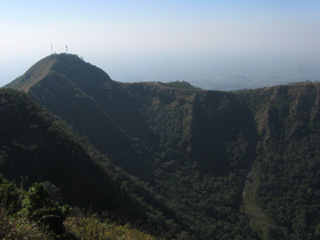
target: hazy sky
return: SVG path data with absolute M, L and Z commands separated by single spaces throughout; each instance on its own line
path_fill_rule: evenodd
M 32 64 L 51 53 L 50 44 L 57 53 L 64 52 L 67 44 L 70 52 L 84 57 L 84 60 L 104 69 L 114 79 L 120 81 L 171 80 L 189 80 L 198 76 L 200 82 L 203 75 L 203 81 L 224 79 L 242 77 L 253 80 L 262 74 L 283 78 L 293 71 L 292 78 L 302 79 L 305 77 L 316 78 L 320 68 L 320 0 L 174 0 L 120 0 L 114 1 L 102 0 L 78 1 L 47 0 L 43 1 L 29 0 L 0 0 L 0 86 L 4 85 L 25 72 Z

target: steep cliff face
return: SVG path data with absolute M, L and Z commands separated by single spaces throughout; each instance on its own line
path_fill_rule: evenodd
M 319 186 L 320 169 L 319 152 L 320 143 L 319 110 L 320 84 L 304 83 L 294 85 L 273 87 L 262 90 L 259 94 L 259 100 L 256 104 L 260 106 L 255 112 L 255 118 L 259 140 L 257 146 L 257 155 L 254 166 L 248 176 L 246 187 L 245 199 L 248 213 L 251 218 L 251 224 L 255 227 L 262 237 L 269 239 L 281 238 L 288 239 L 296 237 L 300 239 L 317 238 L 319 234 L 319 220 L 320 213 L 317 202 L 320 197 Z

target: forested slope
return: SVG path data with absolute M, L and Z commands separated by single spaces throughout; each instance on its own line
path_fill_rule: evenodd
M 168 232 L 183 232 L 183 239 L 316 239 L 319 235 L 319 150 L 319 83 L 305 83 L 261 89 L 234 92 L 208 91 L 198 89 L 185 82 L 161 83 L 122 83 L 111 80 L 109 76 L 100 69 L 83 61 L 75 55 L 50 55 L 33 66 L 26 74 L 12 82 L 9 86 L 26 91 L 34 100 L 70 125 L 116 165 L 145 182 L 149 193 L 157 199 L 159 208 L 170 217 L 155 217 L 160 222 L 166 221 Z
M 252 91 L 242 95 L 252 107 L 255 117 L 259 140 L 257 146 L 257 156 L 249 178 L 247 184 L 248 191 L 245 195 L 245 199 L 252 226 L 262 235 L 270 239 L 316 239 L 320 237 L 320 165 L 320 111 L 319 107 L 320 101 L 320 84 L 305 83 L 286 86 L 278 86 L 270 88 Z M 255 95 L 255 101 L 248 100 Z
M 129 222 L 134 226 L 144 228 L 159 236 L 166 233 L 168 227 L 165 222 L 166 218 L 176 219 L 175 215 L 171 213 L 169 209 L 152 196 L 147 187 L 141 182 L 133 178 L 112 164 L 91 146 L 80 141 L 78 137 L 65 128 L 60 121 L 54 120 L 54 118 L 36 104 L 24 93 L 9 89 L 0 89 L 0 172 L 5 177 L 27 188 L 36 182 L 43 183 L 55 192 L 57 199 L 80 209 L 96 211 L 102 213 L 106 211 L 109 215 L 123 223 Z M 167 236 L 173 237 L 181 232 L 174 232 Z M 178 226 L 175 220 L 170 220 Z

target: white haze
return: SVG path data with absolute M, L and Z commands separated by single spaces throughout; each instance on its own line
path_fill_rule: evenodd
M 186 81 L 196 86 L 204 89 L 219 90 L 233 90 L 237 89 L 262 87 L 288 83 L 292 82 L 311 81 L 320 81 L 320 56 L 304 55 L 283 55 L 253 54 L 249 55 L 229 53 L 204 53 L 202 54 L 184 54 L 169 56 L 130 57 L 122 58 L 100 58 L 100 66 L 109 74 L 111 78 L 117 81 L 126 82 L 160 81 L 164 82 L 175 81 Z

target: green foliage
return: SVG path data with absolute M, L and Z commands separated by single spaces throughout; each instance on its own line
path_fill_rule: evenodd
M 71 208 L 66 205 L 61 205 L 50 199 L 48 193 L 42 184 L 36 183 L 26 192 L 19 188 L 13 183 L 1 177 L 0 188 L 0 200 L 1 204 L 0 209 L 0 214 L 1 218 L 0 225 L 0 236 L 4 239 L 49 239 L 52 237 L 58 238 L 64 234 L 64 229 L 63 222 L 69 213 Z
M 50 181 L 59 188 L 67 202 L 86 208 L 91 206 L 98 211 L 108 210 L 126 220 L 130 219 L 133 226 L 147 226 L 150 231 L 166 238 L 195 239 L 317 239 L 320 233 L 319 186 L 320 113 L 319 106 L 319 84 L 307 83 L 252 90 L 244 90 L 233 93 L 197 90 L 185 82 L 161 83 L 142 83 L 124 84 L 112 81 L 106 73 L 73 55 L 62 54 L 53 56 L 55 62 L 47 69 L 41 63 L 16 81 L 12 86 L 25 90 L 40 104 L 62 119 L 82 136 L 82 140 L 65 130 L 65 126 L 55 121 L 47 113 L 41 112 L 24 94 L 6 90 L 1 92 L 1 103 L 0 134 L 0 169 L 5 175 L 22 182 Z M 79 235 L 92 236 L 95 225 L 100 228 L 107 227 L 108 223 L 88 217 L 77 220 L 92 226 L 85 232 L 73 225 L 77 218 L 70 219 L 70 230 Z
M 21 207 L 21 202 L 23 194 L 24 194 L 22 189 L 17 188 L 17 186 L 13 183 L 8 181 L 0 175 L 0 207 L 10 214 L 13 213 L 17 212 Z
M 57 203 L 51 200 L 48 193 L 42 184 L 36 183 L 28 189 L 24 197 L 22 204 L 23 208 L 22 211 L 25 211 L 27 216 L 32 220 L 39 223 L 49 227 L 50 230 L 59 235 L 63 234 L 63 223 L 66 218 L 70 212 L 70 207 L 66 205 L 61 206 Z
M 248 207 L 258 209 L 261 216 L 265 216 L 263 220 L 252 222 L 256 227 L 260 226 L 261 236 L 265 239 L 317 239 L 320 215 L 319 194 L 319 180 L 320 172 L 319 157 L 320 137 L 318 100 L 319 94 L 319 84 L 302 83 L 297 85 L 273 87 L 260 92 L 260 102 L 255 103 L 261 107 L 255 110 L 258 130 L 260 134 L 260 140 L 257 146 L 257 155 L 254 167 L 255 177 L 251 179 L 255 184 L 251 198 L 251 202 Z
M 0 205 L 0 238 L 8 240 L 21 240 L 25 239 L 40 240 L 66 239 L 70 240 L 103 239 L 147 239 L 152 240 L 156 238 L 135 228 L 127 224 L 123 226 L 106 218 L 100 218 L 96 215 L 89 215 L 85 216 L 81 214 L 77 216 L 69 217 L 70 211 L 70 207 L 66 205 L 61 205 L 51 199 L 43 184 L 35 183 L 25 192 L 14 184 L 1 177 L 0 190 L 0 199 L 1 203 L 6 203 L 9 195 L 12 202 L 23 202 L 17 208 L 13 209 L 12 205 L 8 206 Z
M 158 224 L 158 219 L 164 219 L 162 211 L 170 212 L 164 204 L 155 199 L 141 182 L 131 177 L 118 167 L 113 166 L 107 158 L 88 144 L 84 145 L 76 135 L 68 131 L 59 121 L 55 120 L 46 112 L 41 109 L 23 93 L 8 89 L 0 89 L 0 124 L 0 133 L 2 137 L 0 141 L 0 170 L 4 176 L 19 183 L 23 183 L 26 188 L 38 181 L 53 184 L 55 188 L 61 191 L 62 197 L 68 204 L 86 208 L 92 207 L 93 211 L 102 211 L 107 210 L 113 213 L 124 222 L 132 221 L 139 226 L 148 226 L 150 232 L 164 232 L 165 222 Z M 42 206 L 46 211 L 38 213 L 61 217 L 61 212 L 49 204 Z M 28 214 L 37 218 L 38 210 L 31 211 L 32 207 L 30 204 Z M 3 204 L 14 204 L 9 201 L 3 200 Z M 44 197 L 38 188 L 40 196 Z M 42 220 L 47 218 L 41 215 Z M 57 229 L 61 226 L 58 222 Z

